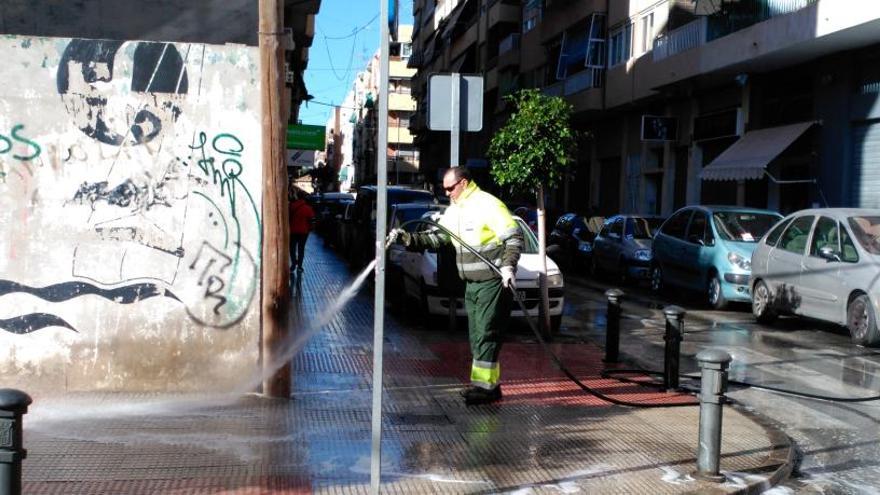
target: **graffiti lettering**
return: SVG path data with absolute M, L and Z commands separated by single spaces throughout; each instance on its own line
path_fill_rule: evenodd
M 12 157 L 21 161 L 28 161 L 32 160 L 40 155 L 42 150 L 38 143 L 21 135 L 20 131 L 24 129 L 24 124 L 19 124 L 12 127 L 9 137 L 0 133 L 0 155 L 13 152 Z M 14 141 L 21 143 L 28 147 L 31 153 L 22 155 L 13 153 Z
M 193 260 L 188 266 L 194 273 L 197 286 L 200 287 L 199 294 L 202 301 L 211 301 L 212 306 L 207 315 L 202 308 L 202 303 L 188 304 L 187 311 L 191 318 L 199 324 L 216 328 L 228 328 L 236 324 L 246 314 L 256 286 L 255 282 L 257 274 L 253 260 L 245 249 L 240 249 L 245 255 L 244 259 L 248 267 L 246 277 L 239 277 L 237 282 L 232 258 L 206 241 L 203 241 Z

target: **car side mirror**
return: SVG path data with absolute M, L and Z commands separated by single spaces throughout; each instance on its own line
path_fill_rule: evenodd
M 842 261 L 840 257 L 833 247 L 829 246 L 824 246 L 819 249 L 818 253 L 821 258 L 825 259 L 830 262 L 837 262 Z
M 695 244 L 700 244 L 698 245 L 704 246 L 706 245 L 703 239 L 699 236 L 695 235 L 692 235 L 688 237 L 688 241 Z

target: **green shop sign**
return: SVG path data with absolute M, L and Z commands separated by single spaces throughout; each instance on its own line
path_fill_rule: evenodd
M 289 124 L 287 128 L 286 146 L 290 149 L 309 150 L 325 150 L 325 126 L 315 125 Z

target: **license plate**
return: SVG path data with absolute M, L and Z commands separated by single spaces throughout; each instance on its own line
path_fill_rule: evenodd
M 526 291 L 524 290 L 517 290 L 517 298 L 520 300 L 525 300 L 526 298 Z

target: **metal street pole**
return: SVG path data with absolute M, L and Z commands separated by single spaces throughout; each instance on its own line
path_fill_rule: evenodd
M 282 115 L 284 50 L 281 38 L 283 31 L 283 10 L 280 0 L 259 0 L 259 48 L 261 72 L 262 156 L 263 178 L 262 199 L 263 235 L 261 273 L 261 327 L 263 366 L 263 393 L 270 397 L 289 398 L 291 390 L 291 370 L 289 360 L 282 364 L 280 360 L 283 344 L 288 335 L 289 289 L 289 271 L 288 267 L 289 247 L 287 196 L 287 176 L 284 152 L 286 131 L 285 120 Z
M 389 0 L 380 0 L 380 55 L 378 107 L 377 150 L 383 150 L 377 153 L 377 192 L 375 285 L 373 363 L 371 467 L 370 474 L 372 494 L 378 495 L 381 475 L 381 461 L 383 366 L 384 313 L 385 291 L 385 243 L 387 222 L 387 148 L 389 81 Z

